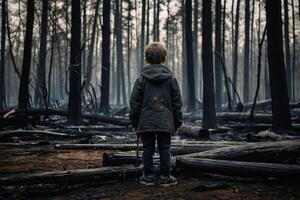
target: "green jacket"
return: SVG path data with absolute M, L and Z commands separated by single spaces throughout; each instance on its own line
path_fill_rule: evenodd
M 132 126 L 137 129 L 137 132 L 163 132 L 174 133 L 182 125 L 182 102 L 180 90 L 176 79 L 171 71 L 166 66 L 159 64 L 154 65 L 149 65 L 142 69 L 140 77 L 136 79 L 130 99 L 130 112 L 129 116 Z

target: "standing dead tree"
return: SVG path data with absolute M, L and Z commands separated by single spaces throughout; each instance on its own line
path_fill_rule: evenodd
M 19 105 L 19 109 L 23 109 L 24 110 L 28 109 L 30 105 L 29 100 L 29 88 L 28 86 L 30 81 L 29 80 L 31 64 L 32 44 L 33 33 L 34 15 L 34 0 L 28 0 L 27 5 L 27 10 L 26 29 L 24 45 L 23 63 L 22 70 L 20 83 L 18 101 Z

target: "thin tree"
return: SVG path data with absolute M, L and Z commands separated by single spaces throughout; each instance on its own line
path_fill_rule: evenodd
M 89 52 L 87 60 L 86 73 L 85 91 L 87 94 L 90 86 L 91 86 L 91 82 L 93 66 L 93 59 L 94 51 L 95 41 L 96 33 L 97 23 L 98 13 L 100 2 L 100 0 L 97 0 L 95 6 L 95 11 L 93 20 L 93 24 L 91 36 L 91 41 L 89 49 Z
M 251 1 L 247 0 L 245 2 L 245 34 L 244 53 L 244 71 L 243 96 L 244 103 L 249 101 L 249 72 L 250 74 L 249 67 L 249 63 L 250 59 L 249 55 L 250 35 L 249 30 L 250 32 L 250 2 Z
M 81 82 L 81 9 L 80 0 L 72 0 L 71 22 L 71 42 L 70 46 L 71 50 L 70 59 L 70 82 L 69 103 L 68 107 L 69 115 L 68 119 L 70 124 L 76 125 L 80 124 L 81 120 L 81 93 L 82 89 Z
M 199 23 L 198 25 L 199 21 L 198 17 L 199 15 L 199 0 L 194 0 L 194 9 L 193 18 L 194 16 L 193 25 L 193 58 L 193 62 L 195 73 L 196 75 L 199 67 L 198 58 L 198 33 L 199 27 L 198 29 Z M 195 76 L 195 81 L 198 83 L 200 80 L 199 81 L 198 76 Z M 197 96 L 196 94 L 195 96 Z
M 47 46 L 47 42 L 48 12 L 48 0 L 43 0 L 42 14 L 41 29 L 40 47 L 39 56 L 39 61 L 37 71 L 37 85 L 36 87 L 34 101 L 35 105 L 37 105 L 41 102 L 40 106 L 42 107 L 47 106 L 45 100 L 44 102 L 44 98 L 46 94 L 45 72 L 46 63 L 46 59 L 47 49 L 46 51 Z
M 237 84 L 238 66 L 238 53 L 239 35 L 239 31 L 240 13 L 240 0 L 237 0 L 236 10 L 235 17 L 235 21 L 234 36 L 234 40 L 233 57 L 233 72 L 232 77 L 233 85 L 236 89 L 237 88 Z M 236 95 L 233 95 L 233 101 L 236 102 Z
M 286 69 L 287 81 L 288 93 L 290 99 L 291 97 L 292 92 L 291 69 L 291 59 L 290 46 L 289 29 L 289 15 L 288 0 L 284 0 L 284 31 L 285 49 L 285 61 Z
M 115 3 L 116 12 L 115 19 L 116 42 L 117 50 L 117 76 L 118 74 L 117 83 L 117 104 L 120 105 L 121 95 L 122 95 L 123 104 L 126 105 L 127 105 L 127 101 L 126 94 L 124 76 L 124 71 L 123 54 L 122 35 L 122 5 L 119 4 L 123 2 L 119 0 L 116 0 Z
M 266 0 L 267 32 L 268 54 L 268 61 L 270 80 L 271 92 L 272 102 L 273 124 L 273 130 L 282 130 L 287 129 L 291 127 L 291 123 L 289 107 L 289 99 L 288 97 L 287 86 L 285 68 L 283 52 L 282 22 L 281 5 L 281 0 Z
M 203 52 L 202 50 L 203 73 L 203 128 L 216 128 L 216 117 L 215 104 L 214 87 L 213 64 L 212 41 L 212 21 L 211 0 L 203 0 L 203 5 L 202 16 L 203 14 L 202 23 L 202 28 L 203 32 L 202 41 L 202 46 Z
M 221 0 L 216 0 L 215 9 L 215 51 L 219 53 L 220 54 L 222 54 L 222 46 L 221 29 L 222 9 Z M 222 92 L 221 77 L 221 63 L 220 59 L 216 56 L 215 57 L 215 71 L 216 91 L 216 108 L 219 112 L 221 109 L 222 98 L 221 94 Z
M 34 20 L 34 0 L 28 0 L 27 3 L 27 11 L 26 24 L 26 28 L 24 46 L 23 62 L 20 83 L 18 101 L 19 105 L 19 109 L 26 110 L 29 108 L 29 85 L 29 78 L 30 74 L 32 47 L 33 30 Z
M 146 0 L 142 0 L 142 14 L 141 29 L 141 33 L 140 50 L 140 61 L 139 66 L 140 64 L 140 68 L 141 70 L 144 66 L 144 53 L 145 37 L 145 20 L 146 4 Z
M 6 14 L 7 16 L 6 7 L 6 0 L 2 0 L 2 14 L 1 39 L 1 54 L 0 73 L 0 110 L 3 110 L 5 106 L 5 95 L 6 91 L 5 90 L 5 55 L 6 31 Z
M 293 40 L 293 57 L 292 61 L 293 59 L 292 66 L 292 76 L 293 74 L 292 81 L 292 99 L 290 100 L 295 101 L 295 72 L 296 56 L 296 32 L 295 19 L 295 15 L 294 0 L 291 0 L 292 12 L 292 25 L 293 29 L 292 27 L 293 32 L 292 30 Z
M 101 97 L 100 112 L 102 112 L 106 114 L 109 114 L 109 98 L 110 78 L 110 8 L 111 10 L 110 0 L 103 0 L 103 16 L 102 37 L 102 65 L 101 72 L 102 70 L 101 77 Z
M 188 111 L 190 111 L 194 112 L 195 110 L 195 89 L 194 72 L 193 53 L 193 48 L 192 29 L 192 1 L 190 0 L 186 0 L 185 16 L 186 22 L 185 20 L 186 30 L 186 43 L 187 63 L 187 67 L 188 87 L 189 94 L 188 99 Z

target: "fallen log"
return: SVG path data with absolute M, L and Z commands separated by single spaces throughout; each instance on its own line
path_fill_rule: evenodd
M 102 163 L 103 166 L 116 166 L 123 165 L 136 164 L 136 156 L 135 152 L 120 152 L 116 153 L 105 153 L 103 154 Z M 154 161 L 154 163 L 159 163 L 159 154 L 155 154 L 153 157 Z M 171 157 L 171 162 L 173 167 L 175 167 L 176 159 L 176 157 Z M 141 152 L 138 158 L 138 163 L 142 163 L 142 154 Z
M 51 131 L 37 130 L 12 130 L 10 131 L 1 131 L 0 134 L 0 139 L 11 137 L 25 136 L 28 135 L 42 135 L 56 137 L 68 138 L 75 137 L 78 135 L 73 135 L 61 133 Z
M 33 109 L 29 110 L 17 110 L 10 115 L 9 117 L 18 116 L 20 115 L 25 116 L 45 116 L 54 115 L 66 117 L 68 116 L 68 111 L 64 110 L 48 109 Z M 130 122 L 128 118 L 120 118 L 102 115 L 96 114 L 82 114 L 83 119 L 87 119 L 93 122 L 98 122 L 112 124 L 123 126 L 129 126 L 130 124 Z M 1 112 L 0 113 L 2 115 L 4 115 L 10 111 L 3 111 Z
M 130 167 L 103 167 L 101 168 L 85 169 L 58 171 L 45 172 L 35 173 L 17 174 L 11 175 L 0 176 L 0 185 L 23 185 L 43 183 L 65 183 L 69 185 L 86 182 L 104 182 L 116 180 L 126 180 L 132 178 L 139 177 L 142 173 L 142 168 Z
M 225 121 L 231 121 L 235 122 L 248 123 L 249 121 L 250 113 L 242 112 L 220 112 L 215 114 L 218 120 Z M 272 122 L 272 114 L 268 114 L 256 113 L 253 117 L 253 123 L 260 123 L 271 124 Z M 200 115 L 191 115 L 185 114 L 187 115 L 183 115 L 183 119 L 186 120 L 196 121 L 197 120 L 202 120 L 204 116 Z M 300 123 L 300 118 L 294 117 L 291 118 L 291 119 L 293 123 Z
M 171 154 L 174 155 L 181 155 L 193 153 L 198 152 L 206 151 L 218 148 L 234 145 L 238 145 L 245 144 L 242 142 L 201 142 L 203 143 L 189 144 L 185 144 L 181 143 L 173 144 L 171 146 Z M 121 144 L 113 143 L 107 144 L 109 143 L 104 143 L 102 144 L 57 144 L 56 143 L 55 148 L 60 149 L 78 149 L 87 150 L 91 149 L 110 150 L 127 151 L 131 151 L 136 150 L 136 144 L 131 143 L 129 144 Z M 140 145 L 138 149 L 142 150 L 142 145 Z
M 269 178 L 271 177 L 283 179 L 294 179 L 299 181 L 300 173 L 300 165 L 283 164 L 265 163 L 252 162 L 232 161 L 220 160 L 199 158 L 185 157 L 178 157 L 176 161 L 176 167 L 177 167 L 185 171 L 191 172 L 206 173 L 213 173 L 232 176 L 250 177 L 257 178 Z
M 284 163 L 295 163 L 300 156 L 300 139 L 296 140 L 292 140 L 271 142 L 264 142 L 250 143 L 243 145 L 239 145 L 220 148 L 202 152 L 185 155 L 186 157 L 201 158 L 217 159 L 226 160 L 240 161 L 259 162 Z
M 209 139 L 210 134 L 208 129 L 204 129 L 200 127 L 192 126 L 181 126 L 179 129 L 178 134 L 181 136 L 189 137 L 199 139 Z

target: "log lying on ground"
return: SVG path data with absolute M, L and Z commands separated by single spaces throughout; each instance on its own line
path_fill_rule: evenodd
M 101 167 L 103 168 L 83 169 L 74 170 L 58 171 L 47 172 L 33 173 L 19 174 L 0 176 L 0 185 L 22 185 L 42 183 L 65 183 L 71 185 L 71 184 L 87 182 L 99 182 L 101 183 L 109 181 L 118 180 L 126 180 L 132 178 L 139 177 L 142 173 L 142 168 L 130 167 Z
M 179 157 L 176 161 L 176 167 L 178 167 L 185 171 L 189 172 L 208 173 L 213 173 L 232 176 L 250 177 L 257 178 L 267 178 L 271 177 L 285 179 L 293 179 L 298 180 L 300 176 L 300 166 L 298 165 L 277 164 L 271 163 L 246 162 L 238 161 L 230 161 L 210 159 L 197 158 L 185 157 Z
M 120 118 L 102 115 L 96 114 L 84 114 L 81 116 L 85 119 L 87 119 L 94 122 L 98 122 L 112 124 L 123 126 L 129 126 L 130 124 L 130 122 L 128 118 Z M 12 116 L 24 115 L 27 116 L 45 116 L 54 115 L 66 117 L 68 116 L 68 112 L 64 110 L 48 109 L 32 109 L 30 110 L 15 110 L 17 111 L 12 114 Z M 3 111 L 5 112 L 0 112 L 1 115 L 5 115 L 5 114 L 10 111 Z
M 25 136 L 28 135 L 41 135 L 54 137 L 58 137 L 67 138 L 76 137 L 76 135 L 73 135 L 61 133 L 51 131 L 37 130 L 12 130 L 10 131 L 1 131 L 0 134 L 0 139 L 11 137 Z
M 192 126 L 181 126 L 179 129 L 178 134 L 181 136 L 189 137 L 199 139 L 209 139 L 210 134 L 208 129 L 204 129 L 200 127 Z
M 136 164 L 136 153 L 134 152 L 120 152 L 116 153 L 105 153 L 103 154 L 102 165 L 105 166 L 115 166 L 132 164 Z M 154 159 L 154 163 L 158 163 L 159 161 L 159 155 L 157 154 L 155 154 L 153 158 Z M 176 161 L 176 157 L 171 157 L 171 162 L 173 167 L 175 167 Z M 138 162 L 140 165 L 142 162 L 142 152 L 140 152 Z
M 284 162 L 295 163 L 300 156 L 300 139 L 296 140 L 292 140 L 271 142 L 261 142 L 253 143 L 242 145 L 231 146 L 222 148 L 214 149 L 213 150 L 196 153 L 185 155 L 186 156 L 196 158 L 203 158 L 216 159 L 227 160 L 242 161 L 261 162 L 284 163 Z
M 244 123 L 248 123 L 249 121 L 250 114 L 249 113 L 239 112 L 220 112 L 216 114 L 216 116 L 218 120 L 227 121 L 239 122 Z M 272 114 L 266 114 L 258 113 L 253 115 L 253 122 L 256 123 L 262 123 L 271 124 L 272 122 Z M 203 116 L 201 115 L 191 115 L 185 114 L 182 119 L 194 121 L 203 119 Z M 292 117 L 291 120 L 295 123 L 300 123 L 300 119 L 296 117 Z
M 172 156 L 173 155 L 180 155 L 198 152 L 206 151 L 218 148 L 225 147 L 233 145 L 238 145 L 245 144 L 242 142 L 200 142 L 202 143 L 186 144 L 182 143 L 172 144 L 171 149 Z M 109 143 L 105 143 L 101 144 L 59 144 L 55 145 L 55 148 L 60 149 L 80 149 L 84 150 L 93 149 L 110 150 L 129 151 L 136 150 L 136 144 L 119 144 L 115 143 L 107 144 Z M 140 145 L 139 147 L 140 151 L 142 149 L 142 145 Z

